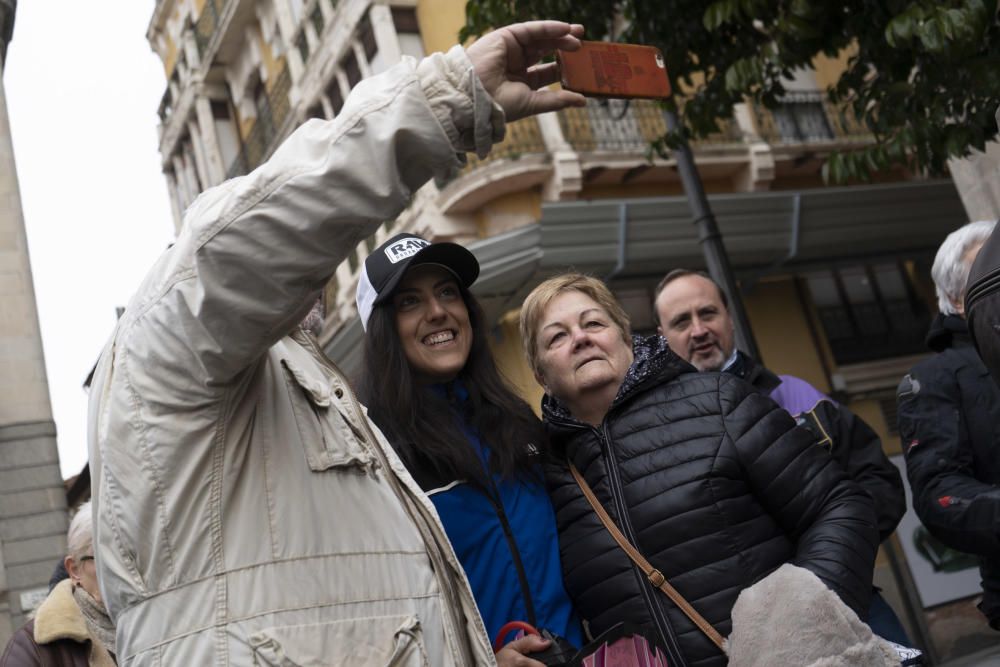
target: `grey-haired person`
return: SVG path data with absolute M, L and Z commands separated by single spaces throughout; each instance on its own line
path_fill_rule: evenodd
M 104 606 L 97 581 L 94 555 L 92 510 L 91 503 L 87 502 L 80 506 L 71 520 L 67 536 L 67 554 L 63 560 L 68 576 L 54 587 L 36 611 L 34 617 L 14 634 L 0 660 L 0 667 L 114 667 L 115 639 L 114 628 Z
M 993 628 L 1000 630 L 1000 495 L 996 490 L 1000 480 L 1000 462 L 995 445 L 1000 441 L 1000 391 L 972 343 L 965 314 L 965 292 L 971 266 L 997 224 L 993 221 L 979 221 L 965 225 L 948 235 L 937 252 L 931 271 L 937 294 L 939 311 L 927 336 L 927 344 L 936 354 L 914 366 L 901 382 L 897 391 L 897 418 L 914 508 L 924 525 L 932 535 L 950 547 L 979 556 L 983 595 L 979 607 Z

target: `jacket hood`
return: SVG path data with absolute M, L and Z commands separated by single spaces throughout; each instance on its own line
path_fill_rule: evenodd
M 628 370 L 609 411 L 628 400 L 632 396 L 651 385 L 668 382 L 683 373 L 697 372 L 695 368 L 683 360 L 670 349 L 665 338 L 658 335 L 645 336 L 633 335 L 632 344 L 634 359 Z M 580 424 L 565 405 L 549 394 L 544 394 L 542 401 L 542 416 L 547 425 L 551 426 L 558 422 Z
M 933 321 L 925 341 L 929 348 L 937 352 L 941 352 L 948 348 L 963 344 L 971 344 L 971 338 L 969 334 L 966 320 L 958 315 L 946 315 L 939 313 Z

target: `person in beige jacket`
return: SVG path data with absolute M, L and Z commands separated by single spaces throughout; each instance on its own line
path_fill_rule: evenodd
M 430 177 L 460 165 L 467 150 L 482 156 L 504 135 L 504 121 L 585 102 L 577 93 L 543 89 L 559 77 L 555 64 L 534 65 L 554 48 L 577 49 L 582 27 L 547 20 L 498 29 L 469 47 L 401 64 L 358 85 L 337 119 L 304 123 L 259 169 L 203 193 L 187 212 L 177 243 L 159 259 L 129 304 L 101 358 L 91 392 L 90 437 L 99 584 L 116 629 L 118 658 L 121 665 L 492 665 L 495 660 L 464 575 L 433 508 L 355 398 L 345 378 L 298 325 L 338 263 L 385 220 L 393 219 Z

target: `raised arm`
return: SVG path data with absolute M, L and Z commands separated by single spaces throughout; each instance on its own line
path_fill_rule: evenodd
M 255 361 L 272 344 L 295 327 L 338 264 L 383 221 L 396 217 L 408 203 L 412 193 L 433 176 L 459 164 L 463 152 L 474 151 L 483 157 L 504 134 L 504 121 L 584 102 L 581 96 L 562 91 L 535 90 L 557 78 L 551 65 L 534 66 L 540 57 L 557 48 L 576 48 L 582 28 L 558 22 L 543 21 L 510 26 L 491 33 L 465 50 L 461 46 L 418 62 L 408 59 L 385 73 L 359 83 L 335 121 L 309 121 L 292 134 L 267 162 L 248 175 L 225 183 L 202 194 L 186 214 L 183 229 L 174 247 L 160 259 L 131 303 L 119 330 L 118 344 L 127 347 L 135 358 L 164 370 L 157 379 L 165 390 L 209 398 Z

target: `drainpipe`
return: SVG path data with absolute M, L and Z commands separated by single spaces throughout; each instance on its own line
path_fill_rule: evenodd
M 758 346 L 754 337 L 717 223 L 706 197 L 701 179 L 694 162 L 693 155 L 686 139 L 673 152 L 697 231 L 699 241 L 709 274 L 725 291 L 729 299 L 729 310 L 733 318 L 738 348 L 756 360 L 762 361 Z M 676 115 L 673 111 L 665 110 L 664 115 L 668 131 L 675 131 L 679 125 Z
M 617 261 L 615 266 L 612 270 L 603 280 L 607 284 L 623 271 L 626 265 L 627 235 L 628 211 L 628 205 L 625 201 L 619 204 Z

